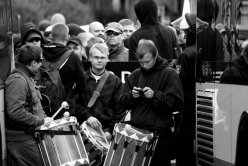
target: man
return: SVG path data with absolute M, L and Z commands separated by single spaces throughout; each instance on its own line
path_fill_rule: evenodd
M 158 51 L 154 43 L 150 40 L 141 39 L 139 43 L 137 49 L 136 53 L 140 67 L 133 72 L 131 74 L 127 79 L 124 86 L 120 100 L 120 105 L 126 110 L 131 110 L 131 118 L 130 123 L 135 126 L 139 128 L 151 131 L 159 134 L 159 138 L 151 164 L 153 166 L 157 166 L 162 164 L 164 166 L 170 166 L 170 161 L 172 133 L 171 128 L 173 126 L 172 113 L 175 111 L 181 110 L 183 106 L 183 95 L 182 86 L 178 75 L 175 70 L 168 66 L 167 62 L 159 56 Z
M 40 100 L 41 96 L 39 91 L 33 80 L 35 73 L 37 73 L 42 61 L 42 50 L 40 47 L 31 45 L 24 45 L 20 50 L 18 62 L 16 68 L 8 78 L 5 83 L 5 92 L 6 110 L 5 114 L 6 128 L 6 139 L 8 154 L 8 165 L 16 165 L 23 166 L 28 165 L 43 166 L 43 161 L 36 141 L 34 137 L 33 132 L 36 128 L 45 123 L 52 121 L 52 118 L 46 116 L 42 108 Z
M 87 57 L 85 49 L 83 46 L 82 41 L 78 38 L 80 37 L 75 36 L 71 36 L 67 43 L 67 46 L 70 47 L 79 58 L 81 62 L 83 61 L 87 61 Z
M 137 1 L 134 7 L 135 12 L 138 19 L 141 24 L 141 27 L 132 34 L 129 40 L 129 61 L 136 61 L 137 59 L 136 55 L 135 54 L 138 43 L 140 39 L 147 39 L 152 40 L 155 45 L 158 49 L 159 55 L 167 60 L 172 61 L 172 65 L 175 65 L 176 61 L 177 57 L 178 58 L 174 52 L 174 48 L 177 48 L 177 41 L 176 37 L 174 33 L 171 29 L 160 24 L 158 20 L 158 7 L 155 1 L 153 0 L 141 0 Z
M 109 48 L 109 60 L 114 62 L 119 61 L 117 62 L 123 61 L 121 62 L 128 61 L 128 50 L 124 45 L 124 39 L 123 30 L 124 30 L 122 25 L 116 22 L 112 22 L 108 24 L 105 30 L 106 36 L 106 41 Z
M 78 118 L 81 122 L 85 120 L 94 128 L 102 127 L 103 130 L 107 139 L 110 140 L 112 136 L 112 132 L 114 127 L 114 124 L 120 121 L 123 116 L 124 112 L 120 107 L 118 103 L 121 92 L 122 87 L 122 83 L 119 77 L 108 71 L 105 68 L 108 61 L 108 56 L 109 52 L 107 46 L 101 43 L 97 43 L 91 47 L 89 53 L 89 61 L 91 62 L 91 66 L 89 70 L 85 73 L 86 81 L 88 87 L 87 91 L 89 95 L 87 99 L 86 98 L 87 104 L 90 100 L 90 99 L 99 83 L 103 78 L 107 71 L 109 73 L 108 77 L 100 92 L 100 96 L 97 99 L 93 106 L 85 111 L 84 112 L 80 111 L 79 112 Z
M 59 71 L 62 83 L 64 87 L 65 92 L 65 96 L 64 100 L 68 100 L 69 105 L 70 107 L 71 115 L 74 115 L 75 111 L 75 103 L 77 99 L 81 98 L 84 93 L 85 95 L 86 86 L 84 74 L 84 70 L 79 58 L 76 54 L 72 52 L 71 54 L 65 62 L 60 68 Z M 51 33 L 52 33 L 52 43 L 48 44 L 49 45 L 44 45 L 43 49 L 44 53 L 44 57 L 47 62 L 57 62 L 62 56 L 66 54 L 66 52 L 71 49 L 66 45 L 66 44 L 69 37 L 68 32 L 69 34 L 69 29 L 65 24 L 61 23 L 58 23 L 53 26 Z M 83 103 L 79 103 L 80 105 Z
M 219 31 L 215 30 L 213 30 L 211 26 L 209 26 L 208 27 L 197 35 L 197 50 L 200 51 L 201 49 L 201 53 L 199 54 L 199 58 L 201 58 L 203 62 L 204 61 L 223 61 L 224 57 L 223 40 L 221 35 Z M 208 0 L 197 0 L 197 17 L 203 21 L 207 22 L 210 25 L 211 25 L 212 20 L 217 18 L 218 14 L 218 4 L 216 1 Z
M 124 42 L 124 46 L 127 48 L 129 48 L 129 39 L 132 34 L 136 29 L 135 28 L 134 22 L 130 19 L 123 19 L 118 22 L 123 26 Z
M 195 67 L 197 54 L 196 47 L 196 13 L 187 13 L 183 18 L 179 28 L 184 31 L 186 38 L 186 47 L 182 53 L 179 57 L 178 65 L 180 65 L 180 70 L 179 76 L 183 86 L 184 94 L 184 108 L 181 112 L 181 116 L 177 133 L 176 149 L 176 162 L 177 166 L 182 166 L 186 165 L 195 166 L 196 162 L 194 150 L 194 145 L 196 126 L 195 127 L 196 121 L 196 102 L 195 104 L 196 98 L 196 65 Z
M 29 44 L 35 45 L 40 47 L 41 45 L 45 44 L 45 42 L 40 31 L 39 31 L 37 26 L 33 23 L 32 22 L 28 22 L 28 23 L 23 24 L 21 30 L 21 41 L 22 45 Z
M 97 21 L 93 21 L 95 22 L 90 23 L 89 28 L 89 32 L 93 34 L 95 36 L 100 37 L 104 39 L 105 39 L 104 28 L 103 24 Z

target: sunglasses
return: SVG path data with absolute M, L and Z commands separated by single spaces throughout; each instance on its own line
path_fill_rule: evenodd
M 33 41 L 37 42 L 41 41 L 41 38 L 39 37 L 32 37 L 34 38 L 30 38 L 30 39 L 26 41 L 29 42 L 35 42 Z
M 117 36 L 123 33 L 120 33 L 112 31 L 108 31 L 106 32 L 107 36 L 113 36 L 111 35 Z
M 36 59 L 35 61 L 39 63 L 42 63 L 43 59 Z

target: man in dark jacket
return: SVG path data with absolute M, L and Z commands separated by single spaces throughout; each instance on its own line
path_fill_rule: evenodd
M 45 123 L 52 121 L 52 118 L 46 117 L 46 116 L 42 108 L 40 100 L 41 98 L 40 92 L 35 84 L 33 79 L 36 73 L 41 65 L 42 59 L 42 50 L 40 47 L 31 45 L 24 45 L 20 50 L 19 58 L 16 67 L 12 73 L 8 78 L 5 83 L 5 92 L 6 110 L 5 114 L 6 128 L 6 139 L 8 154 L 8 165 L 16 165 L 20 166 L 27 165 L 43 166 L 43 161 L 36 141 L 34 137 L 33 132 L 36 128 Z
M 228 66 L 227 67 L 221 76 L 220 81 L 220 83 L 236 84 L 241 85 L 248 85 L 248 46 L 246 46 L 243 50 L 241 54 L 238 59 L 234 60 L 234 62 Z
M 59 71 L 62 83 L 64 87 L 65 91 L 65 96 L 64 100 L 68 100 L 69 105 L 72 116 L 73 115 L 75 114 L 75 102 L 78 100 L 85 101 L 80 99 L 80 98 L 85 97 L 82 95 L 86 94 L 86 85 L 83 66 L 78 56 L 73 52 L 72 52 L 68 59 L 65 62 L 60 68 Z M 70 50 L 70 47 L 66 46 L 68 38 L 70 37 L 68 35 L 69 29 L 66 25 L 62 23 L 57 23 L 59 24 L 54 25 L 51 32 L 52 34 L 52 43 L 48 44 L 43 47 L 44 54 L 43 54 L 46 61 L 51 62 L 57 62 L 66 51 Z M 78 103 L 80 105 L 84 103 Z M 57 110 L 53 110 L 51 111 L 55 111 Z
M 181 30 L 184 30 L 186 37 L 186 47 L 182 53 L 179 58 L 178 64 L 180 67 L 180 71 L 179 76 L 183 86 L 184 94 L 184 108 L 181 113 L 181 117 L 180 122 L 177 133 L 176 150 L 176 162 L 177 166 L 183 166 L 188 165 L 192 166 L 196 165 L 194 150 L 195 128 L 196 120 L 195 122 L 196 116 L 195 102 L 196 96 L 195 92 L 196 86 L 195 79 L 196 71 L 196 40 L 196 14 L 188 13 L 183 17 L 185 21 L 182 21 L 180 25 Z
M 214 17 L 214 15 L 216 20 L 218 13 L 218 5 L 216 1 L 208 0 L 197 0 L 197 17 L 203 21 L 207 22 L 209 24 L 208 28 L 207 28 L 198 34 L 197 39 L 197 48 L 198 52 L 201 48 L 201 54 L 199 55 L 203 62 L 204 61 L 223 61 L 224 58 L 223 41 L 222 37 L 219 31 L 215 29 L 214 31 L 211 27 L 211 24 Z
M 132 34 L 129 40 L 129 61 L 133 61 L 138 59 L 137 58 L 135 54 L 138 43 L 140 39 L 148 39 L 153 41 L 158 50 L 160 56 L 165 59 L 170 60 L 177 59 L 176 54 L 173 53 L 174 48 L 177 47 L 177 42 L 176 37 L 173 31 L 169 28 L 161 25 L 158 20 L 158 8 L 156 2 L 153 0 L 141 0 L 136 3 L 134 7 L 137 17 L 141 24 L 141 27 Z M 173 63 L 175 62 L 174 60 Z
M 110 72 L 105 69 L 106 65 L 109 60 L 108 59 L 109 52 L 107 47 L 105 44 L 97 43 L 90 48 L 89 55 L 89 59 L 91 63 L 91 66 L 85 75 L 88 88 L 87 87 L 88 98 L 86 98 L 87 104 L 90 100 L 90 98 L 94 93 L 94 92 L 106 73 L 106 72 L 110 73 L 108 77 L 100 92 L 100 96 L 97 99 L 92 107 L 83 111 L 85 112 L 79 111 L 78 118 L 80 123 L 86 120 L 93 128 L 101 127 L 103 130 L 107 139 L 110 140 L 112 136 L 112 133 L 115 123 L 119 122 L 125 113 L 119 106 L 119 98 L 121 93 L 122 87 L 122 83 L 119 77 Z
M 139 43 L 137 49 L 136 53 L 140 67 L 133 72 L 131 74 L 127 79 L 124 86 L 120 100 L 120 105 L 127 110 L 131 110 L 131 118 L 130 123 L 135 126 L 139 128 L 159 133 L 159 138 L 151 164 L 152 166 L 156 166 L 160 165 L 167 166 L 171 165 L 170 161 L 172 133 L 171 128 L 173 125 L 172 115 L 174 111 L 182 109 L 183 105 L 183 92 L 181 82 L 178 75 L 175 70 L 168 66 L 167 62 L 159 56 L 157 48 L 151 40 L 142 39 Z

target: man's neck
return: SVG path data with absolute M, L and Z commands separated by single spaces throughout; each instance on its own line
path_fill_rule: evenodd
M 91 72 L 96 75 L 99 76 L 103 75 L 103 74 L 105 70 L 105 68 L 101 69 L 99 69 L 91 68 Z
M 55 40 L 52 42 L 56 43 L 61 44 L 65 46 L 66 46 L 66 43 L 68 42 L 59 40 Z

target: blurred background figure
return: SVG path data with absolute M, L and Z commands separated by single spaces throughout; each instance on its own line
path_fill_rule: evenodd
M 71 36 L 67 43 L 67 46 L 70 47 L 79 58 L 81 62 L 83 61 L 87 61 L 87 59 L 88 59 L 86 54 L 85 49 L 83 46 L 82 41 L 78 38 L 80 37 L 75 36 Z
M 66 20 L 64 15 L 60 13 L 56 13 L 52 15 L 51 20 L 51 25 L 53 25 L 57 23 L 62 23 L 66 24 Z
M 124 46 L 127 48 L 129 48 L 129 39 L 132 34 L 136 29 L 135 28 L 134 22 L 130 19 L 123 19 L 118 22 L 123 26 L 124 31 L 123 29 L 124 39 Z
M 89 51 L 92 46 L 97 43 L 106 44 L 104 40 L 102 38 L 93 36 L 93 37 L 90 38 L 87 42 L 87 46 L 85 47 L 86 51 L 86 53 L 89 59 Z
M 74 23 L 71 23 L 67 24 L 67 25 L 69 29 L 69 35 L 72 36 L 76 36 L 81 33 L 84 32 L 85 32 L 80 26 Z
M 231 36 L 231 32 L 229 28 L 220 23 L 218 23 L 215 27 L 221 34 L 223 38 L 223 42 L 224 56 L 224 62 L 230 62 L 237 58 L 237 56 L 234 50 L 233 51 Z
M 112 22 L 108 24 L 105 30 L 106 36 L 106 40 L 109 50 L 109 60 L 112 61 L 128 61 L 128 59 L 129 55 L 128 50 L 124 45 L 124 35 L 123 33 L 124 29 L 122 25 L 116 22 Z
M 93 34 L 95 36 L 101 37 L 101 38 L 105 39 L 104 28 L 103 24 L 97 21 L 93 21 L 95 22 L 90 23 L 89 28 L 89 32 Z
M 40 21 L 38 25 L 39 31 L 40 31 L 43 36 L 44 34 L 44 33 L 47 27 L 51 25 L 51 22 L 48 20 L 44 20 Z

